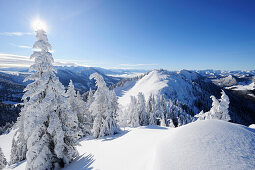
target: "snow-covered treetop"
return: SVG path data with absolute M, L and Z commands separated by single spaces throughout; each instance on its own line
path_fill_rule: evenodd
M 106 87 L 106 84 L 102 76 L 96 72 L 90 75 L 90 79 L 95 79 L 96 83 L 96 85 L 98 88 L 102 88 Z

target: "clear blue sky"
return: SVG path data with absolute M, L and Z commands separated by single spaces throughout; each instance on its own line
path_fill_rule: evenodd
M 203 0 L 199 1 L 187 0 L 101 0 L 18 0 L 0 0 L 0 53 L 28 56 L 32 53 L 30 49 L 24 47 L 32 45 L 35 39 L 33 35 L 11 36 L 7 33 L 18 32 L 25 33 L 33 31 L 31 27 L 31 21 L 38 16 L 46 22 L 49 28 L 48 35 L 49 40 L 53 47 L 54 51 L 54 58 L 65 61 L 75 62 L 79 64 L 111 68 L 143 68 L 148 69 L 159 68 L 163 68 L 171 70 L 186 69 L 213 69 L 236 70 L 240 69 L 244 70 L 255 69 L 255 0 Z

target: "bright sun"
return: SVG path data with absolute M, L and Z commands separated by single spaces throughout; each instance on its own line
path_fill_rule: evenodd
M 40 30 L 48 31 L 47 30 L 47 26 L 45 22 L 38 18 L 34 20 L 33 19 L 31 26 L 32 24 L 32 27 L 35 31 Z

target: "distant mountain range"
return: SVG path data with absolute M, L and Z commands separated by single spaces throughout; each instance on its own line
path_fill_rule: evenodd
M 212 100 L 211 102 L 210 96 L 213 95 L 220 99 L 221 92 L 222 88 L 230 98 L 230 113 L 232 121 L 237 123 L 249 125 L 255 122 L 255 96 L 247 95 L 248 94 L 255 94 L 255 89 L 250 86 L 255 84 L 253 83 L 248 86 L 248 90 L 244 88 L 238 88 L 242 90 L 234 90 L 227 88 L 222 82 L 219 86 L 219 81 L 224 78 L 227 79 L 231 76 L 231 77 L 238 77 L 238 81 L 230 84 L 232 85 L 245 82 L 250 83 L 254 77 L 253 78 L 254 74 L 247 73 L 241 72 L 242 76 L 235 72 L 233 76 L 231 72 L 224 74 L 222 72 L 216 73 L 212 77 L 212 72 L 208 74 L 201 74 L 205 71 L 189 71 L 185 70 L 177 71 L 157 70 L 153 70 L 139 79 L 121 80 L 125 83 L 120 83 L 115 89 L 116 94 L 119 96 L 119 103 L 125 108 L 130 102 L 130 96 L 137 96 L 139 92 L 142 92 L 147 100 L 151 94 L 156 95 L 163 95 L 166 99 L 170 99 L 176 102 L 188 113 L 192 115 L 197 114 L 202 110 L 207 111 L 211 108 Z M 238 85 L 242 86 L 246 87 L 246 85 Z
M 178 101 L 187 112 L 192 115 L 196 114 L 201 110 L 208 111 L 211 106 L 211 101 L 210 96 L 213 95 L 219 98 L 221 89 L 224 89 L 227 94 L 230 98 L 230 112 L 232 120 L 235 122 L 247 125 L 255 122 L 255 89 L 254 85 L 255 75 L 255 71 L 224 71 L 206 70 L 190 71 L 184 70 L 178 71 L 156 70 L 151 71 L 145 70 L 115 69 L 107 69 L 96 67 L 57 67 L 57 75 L 62 83 L 67 87 L 70 80 L 72 80 L 76 89 L 83 93 L 87 92 L 90 88 L 95 90 L 95 83 L 89 79 L 90 74 L 97 72 L 103 76 L 108 86 L 115 90 L 116 93 L 119 98 L 119 102 L 124 108 L 129 102 L 130 96 L 132 95 L 136 96 L 140 92 L 144 93 L 146 99 L 151 94 L 157 95 L 162 94 L 168 99 Z M 7 68 L 3 69 L 0 69 L 0 103 L 12 104 L 16 102 L 21 102 L 21 98 L 23 94 L 23 90 L 28 82 L 23 82 L 24 78 L 30 74 L 27 68 Z

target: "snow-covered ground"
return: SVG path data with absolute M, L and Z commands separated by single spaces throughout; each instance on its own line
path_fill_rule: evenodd
M 207 120 L 203 121 L 198 121 L 176 128 L 168 128 L 153 126 L 133 128 L 128 128 L 120 134 L 99 139 L 85 138 L 81 139 L 77 148 L 80 155 L 75 161 L 63 169 L 69 170 L 78 169 L 126 170 L 148 170 L 153 169 L 158 170 L 181 169 L 192 169 L 196 170 L 201 169 L 243 169 L 247 170 L 255 168 L 255 130 L 244 126 L 217 120 Z M 9 161 L 11 140 L 14 132 L 13 131 L 7 135 L 0 135 L 0 146 Z M 21 169 L 25 168 L 26 162 L 23 162 L 17 166 L 13 166 L 8 168 Z

